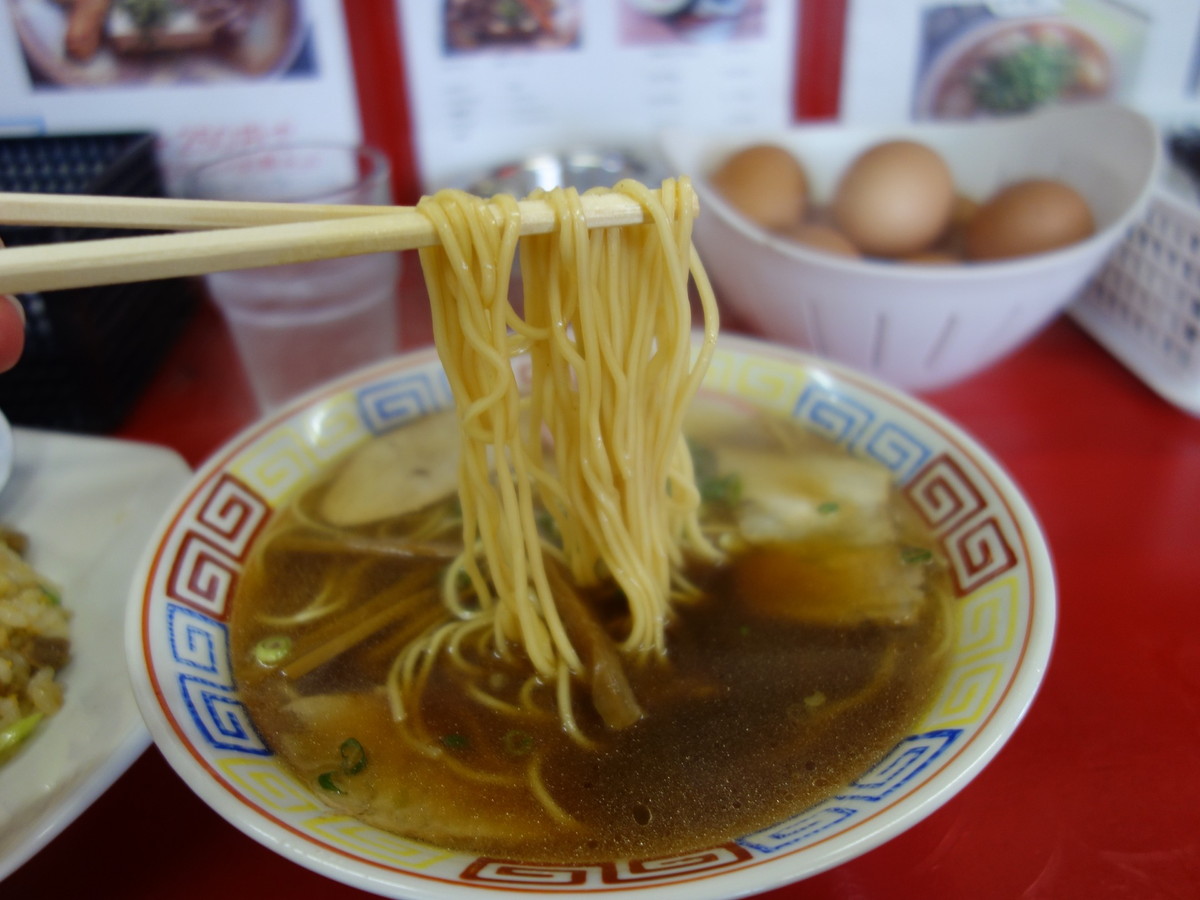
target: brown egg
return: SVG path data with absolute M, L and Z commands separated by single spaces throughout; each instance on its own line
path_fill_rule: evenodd
M 980 205 L 976 200 L 966 195 L 958 194 L 955 198 L 951 213 L 950 222 L 951 227 L 965 227 L 977 213 Z
M 981 206 L 966 227 L 965 247 L 968 258 L 974 260 L 997 260 L 1045 252 L 1072 244 L 1093 234 L 1095 229 L 1094 219 L 1087 201 L 1071 187 L 1060 182 L 1044 179 L 1032 179 L 1012 184 L 1002 189 Z
M 931 249 L 903 258 L 902 262 L 910 264 L 923 265 L 955 265 L 961 263 L 962 259 L 951 252 L 943 250 Z
M 910 140 L 894 140 L 875 145 L 858 156 L 843 174 L 835 191 L 833 212 L 837 225 L 865 255 L 902 258 L 929 247 L 947 227 L 955 207 L 956 195 L 952 174 L 940 155 L 925 145 Z
M 838 230 L 830 226 L 817 223 L 802 223 L 780 232 L 783 236 L 812 248 L 845 257 L 856 258 L 861 256 L 857 248 Z
M 760 144 L 747 147 L 729 156 L 711 175 L 711 183 L 729 203 L 744 215 L 765 228 L 784 229 L 800 221 L 804 217 L 808 194 L 808 180 L 802 165 L 789 150 L 775 145 Z

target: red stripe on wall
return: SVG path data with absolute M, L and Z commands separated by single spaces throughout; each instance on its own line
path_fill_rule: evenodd
M 402 61 L 402 41 L 395 0 L 342 0 L 365 142 L 381 148 L 392 161 L 395 200 L 400 203 L 414 203 L 420 195 L 420 185 L 412 139 L 412 128 L 405 71 Z
M 794 117 L 797 121 L 833 119 L 838 116 L 845 31 L 846 0 L 798 0 L 796 55 L 793 106 Z

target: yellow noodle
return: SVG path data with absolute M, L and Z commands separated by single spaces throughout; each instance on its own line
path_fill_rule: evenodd
M 439 243 L 419 251 L 432 308 L 434 339 L 455 400 L 462 440 L 458 479 L 465 552 L 449 568 L 443 582 L 443 603 L 459 621 L 446 628 L 486 625 L 494 653 L 521 653 L 545 681 L 554 681 L 560 717 L 571 736 L 585 743 L 571 709 L 571 681 L 584 667 L 559 614 L 546 574 L 545 553 L 556 554 L 580 587 L 612 580 L 627 599 L 630 625 L 621 647 L 634 658 L 663 655 L 673 589 L 688 592 L 678 575 L 688 555 L 716 559 L 720 554 L 700 529 L 691 458 L 682 437 L 683 415 L 706 370 L 716 340 L 717 314 L 711 288 L 691 244 L 693 196 L 687 179 L 666 181 L 657 192 L 629 180 L 613 189 L 640 202 L 645 225 L 589 230 L 577 192 L 568 189 L 539 194 L 556 211 L 558 226 L 553 233 L 521 238 L 518 204 L 507 196 L 486 201 L 452 190 L 422 200 L 419 207 L 438 233 Z M 435 630 L 392 667 L 388 694 L 398 720 L 422 688 L 435 655 L 448 645 L 457 653 L 462 637 Z M 704 320 L 704 341 L 692 352 L 690 279 L 697 289 Z M 536 507 L 549 511 L 562 546 L 550 548 L 538 532 Z M 509 283 L 518 251 L 523 281 L 523 315 L 509 302 Z M 512 365 L 516 354 L 528 354 L 529 392 L 523 392 Z M 470 600 L 463 594 L 462 578 L 470 581 Z
M 535 755 L 529 766 L 528 773 L 529 785 L 535 797 L 559 825 L 574 828 L 580 828 L 581 824 L 567 813 L 551 796 L 545 784 L 541 773 L 542 765 L 541 755 Z
M 580 728 L 575 718 L 573 705 L 571 697 L 571 674 L 565 663 L 560 663 L 555 683 L 558 711 L 564 732 L 576 743 L 588 749 L 596 749 L 598 745 L 586 736 Z

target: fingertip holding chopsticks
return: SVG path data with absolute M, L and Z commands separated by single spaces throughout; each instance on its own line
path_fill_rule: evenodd
M 227 270 L 276 265 L 363 254 L 415 249 L 437 243 L 437 234 L 429 221 L 412 206 L 369 206 L 59 195 L 0 192 L 0 222 L 15 225 L 56 225 L 177 232 L 27 246 L 0 251 L 0 293 L 24 293 L 198 275 Z M 615 193 L 583 195 L 582 205 L 589 228 L 631 225 L 643 222 L 643 209 L 634 199 Z M 521 234 L 545 233 L 555 228 L 556 216 L 549 204 L 539 200 L 520 200 Z

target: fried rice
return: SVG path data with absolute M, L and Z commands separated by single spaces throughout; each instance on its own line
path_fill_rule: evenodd
M 6 543 L 0 543 L 0 762 L 43 720 L 58 711 L 63 701 L 63 689 L 56 676 L 70 660 L 69 613 L 63 607 L 56 587 L 24 561 L 20 555 Z

